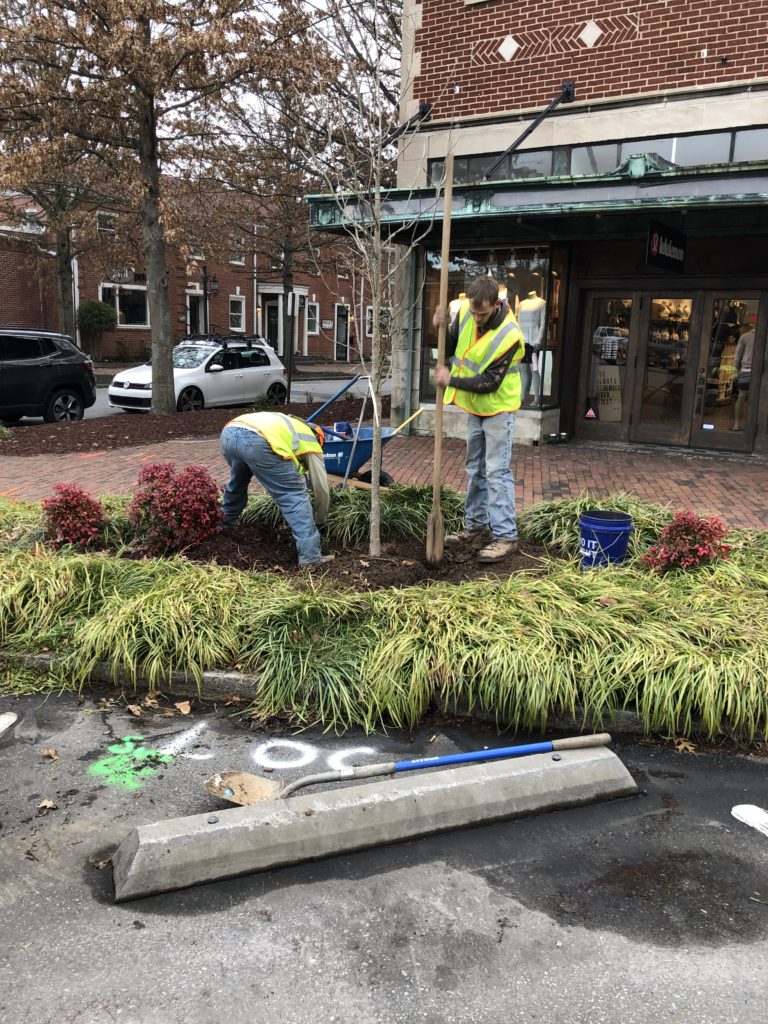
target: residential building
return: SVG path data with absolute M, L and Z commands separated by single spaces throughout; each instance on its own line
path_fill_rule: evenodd
M 169 251 L 168 269 L 174 339 L 203 332 L 257 334 L 265 336 L 281 357 L 285 358 L 284 289 L 280 273 L 263 255 L 237 253 L 226 263 L 210 261 L 201 251 L 185 261 L 178 252 Z M 331 273 L 315 274 L 297 270 L 293 282 L 293 307 L 294 353 L 329 361 L 356 361 L 359 357 L 361 336 L 365 353 L 370 352 L 369 330 L 356 328 L 365 315 L 365 293 L 340 267 Z M 0 226 L 0 270 L 4 284 L 0 297 L 0 326 L 59 330 L 54 251 L 45 236 L 45 229 L 30 210 L 31 221 Z M 127 266 L 105 271 L 96 253 L 72 259 L 74 307 L 87 298 L 99 299 L 114 306 L 118 314 L 118 328 L 93 339 L 76 338 L 96 359 L 135 362 L 149 355 L 151 336 L 145 274 L 140 267 Z M 96 213 L 98 230 L 106 234 L 115 230 L 114 214 Z

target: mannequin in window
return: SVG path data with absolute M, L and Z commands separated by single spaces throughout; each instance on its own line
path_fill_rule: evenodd
M 742 334 L 738 342 L 734 363 L 737 374 L 736 382 L 737 394 L 734 411 L 734 422 L 731 431 L 741 431 L 744 426 L 744 419 L 749 393 L 751 379 L 752 361 L 755 337 L 755 331 L 751 329 Z
M 449 312 L 451 320 L 456 316 L 461 305 L 465 302 L 467 297 L 466 293 L 462 291 L 456 299 L 452 300 L 449 304 Z
M 535 389 L 537 396 L 540 392 L 540 380 L 539 371 L 544 369 L 539 364 L 538 353 L 543 342 L 546 323 L 546 302 L 539 297 L 536 290 L 531 290 L 519 304 L 517 311 L 517 319 L 525 341 L 525 356 L 520 365 L 523 403 L 530 391 L 534 373 L 537 373 L 537 385 Z

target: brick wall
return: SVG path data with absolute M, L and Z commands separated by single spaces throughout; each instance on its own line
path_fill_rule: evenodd
M 52 259 L 50 267 L 42 266 L 26 245 L 15 243 L 12 238 L 3 238 L 0 243 L 0 326 L 36 329 L 58 330 L 58 312 Z
M 414 98 L 434 103 L 433 118 L 489 115 L 544 106 L 558 94 L 562 80 L 575 80 L 577 102 L 678 89 L 693 89 L 768 78 L 768 0 L 644 0 L 640 2 L 586 2 L 582 0 L 534 0 L 528 3 L 491 0 L 466 6 L 463 0 L 422 0 L 421 28 L 415 34 L 415 48 L 421 56 L 421 72 L 414 84 Z M 506 39 L 506 61 L 499 51 Z

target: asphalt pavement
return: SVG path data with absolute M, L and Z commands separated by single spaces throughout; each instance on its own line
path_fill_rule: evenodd
M 284 780 L 342 765 L 443 753 L 514 742 L 478 725 L 429 721 L 413 734 L 331 736 L 314 731 L 265 733 L 230 715 L 238 707 L 198 708 L 182 716 L 169 698 L 135 716 L 127 708 L 67 696 L 0 700 L 0 712 L 14 712 L 19 720 L 0 739 L 0 906 L 4 923 L 0 992 L 1 1024 L 155 1024 L 242 1024 L 265 1020 L 297 1024 L 496 1024 L 546 1022 L 550 1024 L 735 1024 L 763 1019 L 768 996 L 768 836 L 733 817 L 735 805 L 766 805 L 765 759 L 620 741 L 615 748 L 644 791 L 637 797 L 456 832 L 117 905 L 113 903 L 108 855 L 134 825 L 192 813 L 214 813 L 225 805 L 204 791 L 203 780 L 218 770 L 241 769 Z

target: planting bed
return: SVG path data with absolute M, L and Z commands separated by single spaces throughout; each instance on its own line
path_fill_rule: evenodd
M 506 578 L 522 570 L 546 571 L 543 546 L 521 544 L 520 552 L 497 563 L 486 565 L 477 562 L 473 552 L 446 549 L 444 558 L 439 566 L 432 568 L 425 563 L 425 541 L 401 538 L 382 544 L 382 557 L 371 558 L 365 545 L 341 551 L 326 544 L 326 550 L 336 553 L 336 560 L 313 572 L 313 577 L 329 579 L 359 591 L 427 584 L 434 582 L 458 583 L 473 580 Z M 221 533 L 186 553 L 187 559 L 253 571 L 274 571 L 284 575 L 307 576 L 298 566 L 296 552 L 289 530 L 283 528 L 277 532 L 257 525 L 239 525 Z
M 228 409 L 218 408 L 185 413 L 166 417 L 147 414 L 123 414 L 66 423 L 13 426 L 10 440 L 0 440 L 0 455 L 21 457 L 26 456 L 114 450 L 121 448 L 151 445 L 183 438 L 217 436 L 228 422 L 235 417 L 252 410 L 242 407 Z M 321 423 L 345 420 L 356 422 L 360 414 L 361 400 L 342 400 L 334 403 L 321 418 Z M 279 411 L 287 412 L 305 418 L 324 403 L 319 401 L 311 404 L 299 403 L 279 407 Z M 389 416 L 389 398 L 382 401 L 382 416 Z

